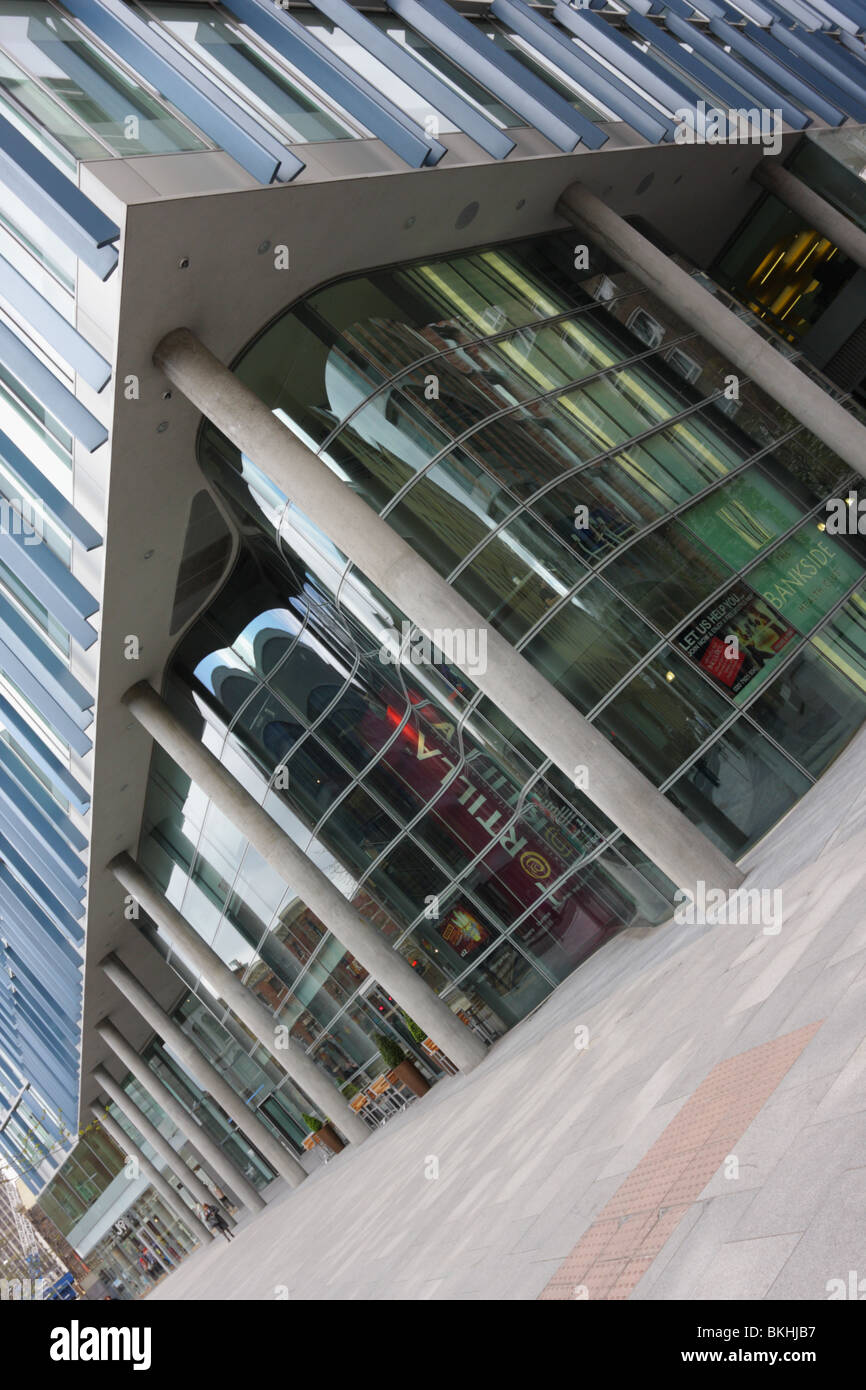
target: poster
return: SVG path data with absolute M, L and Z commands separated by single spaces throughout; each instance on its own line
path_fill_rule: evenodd
M 675 646 L 705 671 L 733 697 L 743 696 L 757 679 L 761 683 L 776 665 L 781 654 L 798 636 L 796 630 L 756 593 L 745 585 L 739 585 L 730 591 L 696 618 L 675 640 Z
M 438 928 L 443 940 L 463 959 L 478 952 L 490 939 L 490 933 L 474 914 L 459 904 Z

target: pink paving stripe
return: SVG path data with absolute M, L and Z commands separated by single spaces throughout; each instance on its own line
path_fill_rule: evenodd
M 628 1297 L 681 1220 L 820 1027 L 821 1020 L 721 1062 L 708 1075 L 611 1198 L 539 1296 L 543 1300 L 571 1300 L 577 1298 L 620 1300 Z

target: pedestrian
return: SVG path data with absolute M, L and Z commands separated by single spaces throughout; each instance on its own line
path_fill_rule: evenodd
M 229 1243 L 234 1237 L 233 1233 L 228 1223 L 222 1213 L 215 1207 L 207 1203 L 204 1208 L 205 1214 L 205 1221 L 209 1228 L 220 1231 Z
M 233 1216 L 236 1210 L 223 1190 L 214 1183 L 213 1188 L 214 1194 L 222 1206 Z

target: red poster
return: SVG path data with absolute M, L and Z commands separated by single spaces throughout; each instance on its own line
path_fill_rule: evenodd
M 745 660 L 744 654 L 740 652 L 736 655 L 729 654 L 727 643 L 718 637 L 712 637 L 709 642 L 700 660 L 700 665 L 718 680 L 729 687 L 733 686 L 736 677 Z

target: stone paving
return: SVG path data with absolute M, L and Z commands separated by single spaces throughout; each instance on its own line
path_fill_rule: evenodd
M 829 1280 L 866 1279 L 866 926 L 866 730 L 803 801 L 749 856 L 747 886 L 782 887 L 784 919 L 778 935 L 752 925 L 666 926 L 616 938 L 569 978 L 535 1013 L 501 1040 L 474 1074 L 449 1078 L 364 1144 L 321 1168 L 296 1192 L 278 1191 L 266 1212 L 241 1224 L 231 1247 L 220 1241 L 193 1256 L 150 1295 L 152 1299 L 533 1299 L 573 1297 L 650 1299 L 825 1299 Z M 577 1046 L 580 1027 L 588 1028 L 588 1047 Z

